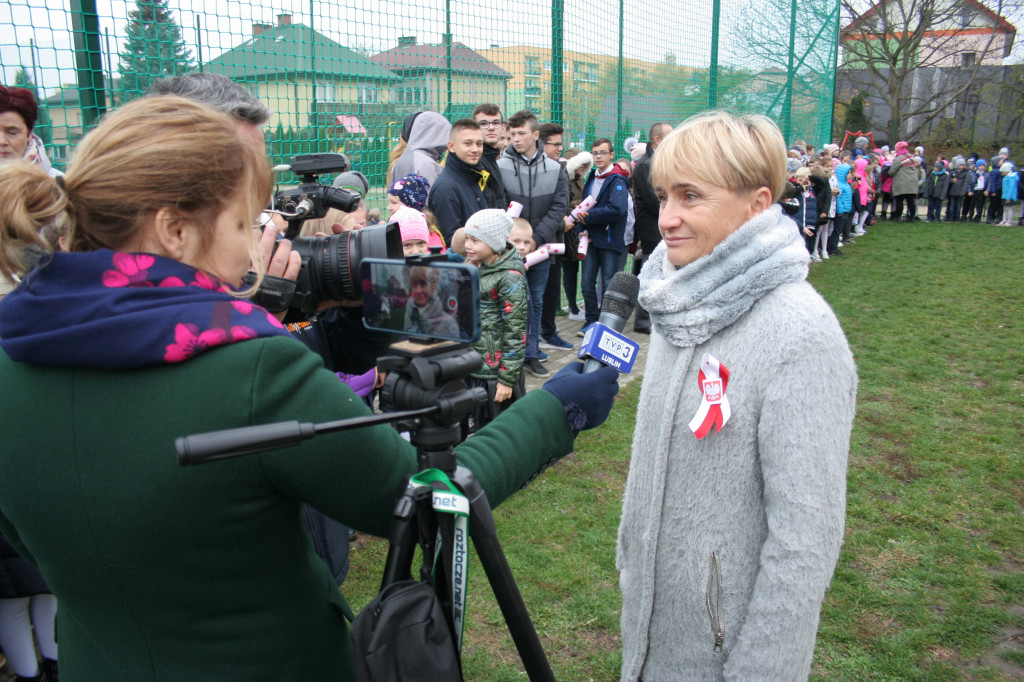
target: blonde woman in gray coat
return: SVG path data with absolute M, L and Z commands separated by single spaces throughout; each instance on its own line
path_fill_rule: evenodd
M 853 359 L 837 319 L 823 298 L 805 281 L 810 259 L 796 228 L 777 203 L 785 182 L 785 147 L 779 130 L 769 119 L 712 112 L 687 120 L 664 140 L 653 160 L 652 178 L 661 200 L 659 228 L 664 238 L 642 270 L 640 302 L 650 311 L 653 329 L 639 407 L 619 537 L 617 562 L 622 592 L 623 680 L 803 680 L 809 675 L 821 605 L 839 555 L 845 517 L 845 476 L 857 381 Z

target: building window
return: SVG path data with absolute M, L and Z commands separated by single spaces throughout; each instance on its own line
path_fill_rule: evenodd
M 320 101 L 327 102 L 337 102 L 338 100 L 336 86 L 331 84 L 318 84 L 316 87 L 316 96 Z
M 423 92 L 422 88 L 416 87 L 405 87 L 396 89 L 396 101 L 400 104 L 420 104 L 423 100 Z
M 976 55 L 972 52 L 965 52 L 961 54 L 962 58 L 962 67 L 965 69 L 970 69 L 974 68 L 975 64 Z
M 377 91 L 376 86 L 370 85 L 361 85 L 358 89 L 358 103 L 377 103 Z
M 527 76 L 534 75 L 539 75 L 540 71 L 540 67 L 539 60 L 535 57 L 527 56 L 525 59 L 525 72 Z
M 544 61 L 544 70 L 547 71 L 551 71 L 552 69 L 552 62 L 550 59 Z

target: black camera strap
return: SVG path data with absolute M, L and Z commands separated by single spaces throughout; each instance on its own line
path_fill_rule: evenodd
M 296 280 L 282 278 L 266 275 L 263 279 L 257 292 L 253 295 L 251 300 L 258 305 L 273 313 L 286 311 L 290 306 L 296 292 Z M 244 281 L 245 286 L 252 286 L 256 281 L 256 274 L 251 272 L 246 277 Z

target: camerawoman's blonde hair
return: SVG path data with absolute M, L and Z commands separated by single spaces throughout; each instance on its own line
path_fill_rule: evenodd
M 63 182 L 64 190 L 44 173 L 24 164 L 8 164 L 0 168 L 0 201 L 4 207 L 0 247 L 0 267 L 8 268 L 13 246 L 26 243 L 46 245 L 38 231 L 65 212 L 70 227 L 66 248 L 73 252 L 123 248 L 134 241 L 161 207 L 178 210 L 205 228 L 199 233 L 203 248 L 212 244 L 215 219 L 230 203 L 241 197 L 257 213 L 270 197 L 272 182 L 269 163 L 262 149 L 239 133 L 237 121 L 208 107 L 173 95 L 138 99 L 105 117 L 100 125 L 81 140 Z M 255 238 L 251 249 L 254 263 L 261 263 Z
M 709 111 L 689 118 L 676 127 L 661 143 L 653 156 L 651 173 L 654 186 L 667 189 L 674 183 L 674 179 L 683 175 L 739 193 L 766 187 L 771 191 L 773 203 L 781 197 L 786 180 L 786 149 L 782 134 L 771 119 L 759 115 L 735 116 L 725 111 Z

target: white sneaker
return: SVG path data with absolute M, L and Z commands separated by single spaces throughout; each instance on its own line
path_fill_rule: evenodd
M 568 319 L 574 321 L 585 321 L 585 313 L 581 310 L 576 313 L 568 313 Z
M 821 258 L 822 260 L 827 259 L 829 259 L 829 255 L 826 251 L 821 253 Z
M 821 262 L 822 258 L 816 254 L 811 255 L 811 262 Z

